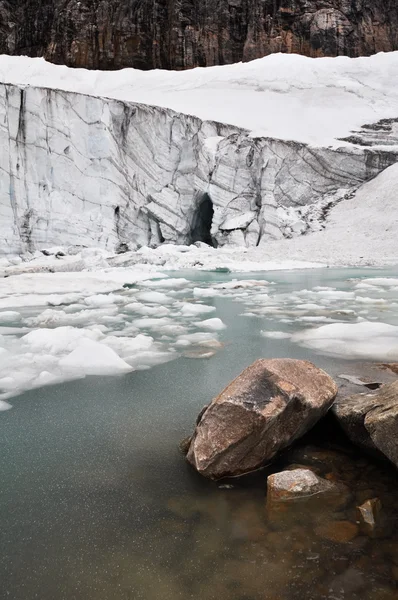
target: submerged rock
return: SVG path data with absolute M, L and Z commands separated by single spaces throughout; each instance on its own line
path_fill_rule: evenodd
M 344 486 L 340 486 L 325 479 L 319 476 L 309 469 L 303 468 L 297 468 L 273 474 L 267 478 L 267 503 L 286 501 L 308 498 L 325 494 L 337 495 L 343 490 L 348 492 Z
M 384 385 L 375 394 L 359 394 L 338 400 L 333 407 L 333 412 L 341 426 L 353 443 L 381 458 L 387 458 L 398 467 L 398 381 L 391 384 Z
M 357 507 L 357 520 L 363 530 L 367 533 L 373 533 L 379 523 L 379 516 L 381 509 L 381 503 L 378 498 L 374 498 L 364 502 L 364 503 Z
M 247 368 L 216 397 L 206 409 L 198 421 L 187 455 L 187 460 L 203 475 L 212 479 L 245 474 L 261 467 L 274 458 L 277 453 L 288 446 L 307 431 L 327 412 L 333 401 L 338 390 L 331 377 L 308 361 L 288 359 L 260 359 Z
M 351 541 L 358 535 L 359 531 L 357 525 L 348 521 L 332 521 L 318 526 L 315 530 L 316 535 L 322 538 L 338 543 L 347 543 Z

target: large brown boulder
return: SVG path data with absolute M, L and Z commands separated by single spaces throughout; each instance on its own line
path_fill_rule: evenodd
M 187 460 L 203 475 L 212 479 L 245 474 L 263 466 L 273 459 L 278 452 L 288 446 L 312 427 L 329 409 L 337 392 L 337 388 L 330 376 L 307 361 L 288 359 L 261 359 L 249 366 L 217 396 L 199 417 L 187 454 Z
M 374 394 L 358 394 L 340 399 L 334 405 L 333 412 L 341 426 L 353 443 L 381 458 L 387 458 L 398 467 L 398 381 L 383 386 Z

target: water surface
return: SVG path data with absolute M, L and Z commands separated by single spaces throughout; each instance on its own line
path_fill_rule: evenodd
M 0 506 L 2 558 L 0 568 L 2 597 L 18 600 L 111 600 L 174 600 L 191 598 L 205 600 L 298 600 L 339 599 L 392 600 L 397 597 L 398 565 L 397 517 L 398 497 L 396 472 L 353 453 L 338 467 L 353 491 L 352 500 L 344 507 L 311 506 L 305 502 L 281 513 L 271 514 L 266 509 L 266 477 L 264 473 L 249 481 L 234 481 L 232 490 L 207 481 L 194 474 L 176 447 L 181 439 L 191 432 L 198 411 L 245 367 L 258 357 L 307 358 L 335 375 L 348 370 L 352 362 L 318 353 L 285 339 L 265 338 L 259 331 L 303 329 L 303 322 L 281 322 L 281 315 L 243 316 L 251 309 L 244 298 L 222 296 L 206 299 L 227 326 L 217 337 L 225 346 L 209 359 L 181 357 L 149 369 L 115 377 L 92 377 L 29 391 L 11 400 L 14 408 L 0 415 L 1 473 Z M 249 275 L 241 278 L 263 278 L 277 283 L 277 294 L 291 294 L 318 286 L 351 289 L 350 278 L 393 277 L 394 270 L 327 270 Z M 320 526 L 333 522 L 355 522 L 355 504 L 377 495 L 383 502 L 383 527 L 375 537 L 359 533 L 348 541 L 332 541 L 320 533 Z M 236 274 L 178 273 L 201 287 L 231 280 Z M 396 311 L 374 305 L 370 317 L 392 324 L 398 323 Z M 331 310 L 342 306 L 339 300 Z

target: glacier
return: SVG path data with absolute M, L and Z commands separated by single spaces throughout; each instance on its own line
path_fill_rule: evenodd
M 98 247 L 113 252 L 136 249 L 143 246 L 156 247 L 163 243 L 186 244 L 203 241 L 215 246 L 252 247 L 280 238 L 291 237 L 320 227 L 329 210 L 340 201 L 348 201 L 359 187 L 398 161 L 398 93 L 390 81 L 398 74 L 398 52 L 364 59 L 309 59 L 302 57 L 276 55 L 245 64 L 175 73 L 158 71 L 143 73 L 131 68 L 115 73 L 97 73 L 50 65 L 43 60 L 0 56 L 0 255 L 22 255 L 50 246 Z M 220 108 L 219 92 L 225 100 Z

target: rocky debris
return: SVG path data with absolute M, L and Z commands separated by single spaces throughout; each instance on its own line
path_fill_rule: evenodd
M 294 53 L 312 56 L 360 56 L 396 50 L 398 46 L 398 5 L 384 0 L 363 0 L 359 2 L 336 0 L 283 0 L 217 0 L 181 2 L 165 2 L 161 0 L 121 2 L 117 0 L 41 0 L 21 0 L 17 2 L 1 1 L 0 49 L 2 53 L 42 56 L 51 61 L 77 67 L 100 69 L 116 69 L 126 67 L 180 69 L 251 60 L 275 52 Z
M 342 374 L 338 376 L 339 378 L 347 381 L 352 384 L 365 387 L 369 389 L 374 390 L 380 388 L 382 384 L 379 382 L 366 382 L 355 376 Z
M 390 384 L 384 385 L 374 394 L 358 394 L 345 398 L 337 399 L 332 410 L 339 423 L 352 442 L 367 451 L 380 458 L 387 458 L 398 467 L 398 380 Z
M 330 521 L 315 528 L 316 535 L 322 538 L 338 543 L 347 543 L 352 541 L 358 534 L 359 530 L 356 524 L 344 520 L 342 521 Z
M 379 523 L 379 516 L 381 509 L 381 503 L 378 498 L 374 498 L 364 502 L 364 503 L 357 507 L 357 520 L 359 523 L 362 530 L 367 533 L 373 533 Z
M 197 424 L 186 458 L 199 473 L 212 479 L 245 474 L 262 467 L 274 458 L 279 451 L 290 445 L 312 427 L 329 409 L 337 392 L 337 387 L 331 377 L 308 361 L 288 359 L 260 359 L 246 369 L 215 398 L 204 412 Z
M 381 368 L 388 369 L 388 370 L 393 372 L 393 373 L 398 375 L 398 363 L 384 363 L 380 365 Z
M 326 494 L 336 496 L 343 493 L 347 499 L 349 493 L 345 486 L 337 484 L 320 477 L 311 470 L 304 468 L 291 469 L 271 475 L 267 478 L 267 505 L 277 502 L 291 501 L 293 500 L 306 499 Z

